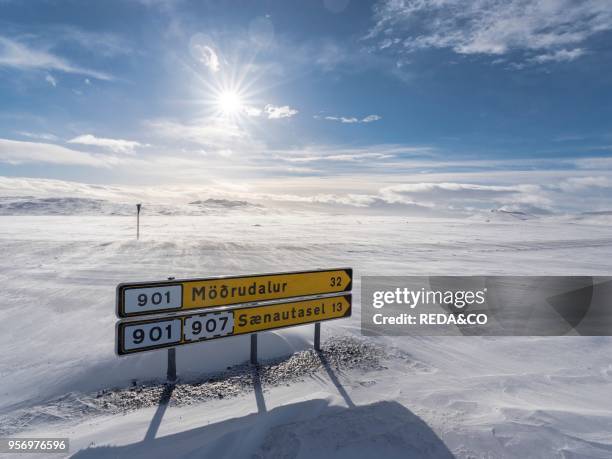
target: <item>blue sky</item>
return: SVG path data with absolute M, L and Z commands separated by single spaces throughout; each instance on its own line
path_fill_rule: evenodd
M 380 202 L 430 207 L 505 207 L 545 212 L 584 205 L 592 210 L 609 210 L 612 159 L 612 4 L 604 1 L 520 1 L 396 0 L 369 2 L 351 0 L 232 2 L 191 2 L 186 0 L 66 1 L 0 1 L 0 176 L 29 177 L 104 184 L 213 187 L 329 199 L 359 205 L 373 205 Z

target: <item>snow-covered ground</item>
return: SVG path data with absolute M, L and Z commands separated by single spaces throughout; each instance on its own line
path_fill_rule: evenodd
M 364 275 L 504 274 L 527 275 L 612 275 L 612 235 L 604 215 L 527 218 L 499 212 L 463 219 L 273 212 L 240 207 L 200 215 L 142 215 L 141 240 L 136 242 L 134 216 L 0 216 L 0 350 L 0 416 L 5 426 L 16 412 L 23 412 L 68 394 L 84 394 L 162 377 L 165 372 L 165 350 L 117 358 L 114 353 L 114 293 L 118 282 L 280 271 L 351 266 L 355 272 L 353 317 L 323 324 L 323 338 L 360 334 L 360 277 Z M 323 371 L 287 385 L 264 388 L 263 400 L 252 392 L 190 406 L 151 407 L 120 414 L 58 418 L 40 411 L 18 435 L 70 437 L 72 454 L 79 458 L 126 457 L 325 457 L 332 453 L 339 457 L 564 457 L 612 457 L 612 339 L 604 337 L 512 338 L 447 337 L 432 338 L 391 337 L 371 339 L 391 350 L 382 370 Z M 244 336 L 178 348 L 178 374 L 184 381 L 246 361 L 249 338 Z M 287 355 L 311 346 L 312 325 L 260 334 L 260 354 L 263 359 Z

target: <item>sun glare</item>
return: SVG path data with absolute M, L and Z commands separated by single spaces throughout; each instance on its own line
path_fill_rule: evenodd
M 218 98 L 217 103 L 221 112 L 227 115 L 234 115 L 238 114 L 242 111 L 243 107 L 243 103 L 241 98 L 239 94 L 235 91 L 224 91 L 219 94 Z

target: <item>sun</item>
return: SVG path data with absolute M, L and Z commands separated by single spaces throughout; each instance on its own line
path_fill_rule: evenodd
M 227 90 L 219 93 L 218 97 L 216 102 L 219 109 L 223 114 L 228 115 L 237 115 L 243 111 L 244 107 L 244 103 L 240 94 L 236 91 L 231 90 Z

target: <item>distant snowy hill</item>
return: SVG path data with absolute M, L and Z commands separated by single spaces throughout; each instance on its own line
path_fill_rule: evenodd
M 498 220 L 528 220 L 536 217 L 536 215 L 522 211 L 516 211 L 501 209 L 491 209 L 489 217 Z
M 235 200 L 221 199 L 217 199 L 209 198 L 209 199 L 190 202 L 189 205 L 196 206 L 203 208 L 240 208 L 261 207 L 263 206 L 252 204 L 246 201 Z
M 120 215 L 125 216 L 135 214 L 135 204 L 129 203 L 114 202 L 104 199 L 77 197 L 52 197 L 12 196 L 4 197 L 0 196 L 0 215 L 15 216 L 75 215 L 102 216 Z M 246 201 L 235 201 L 223 199 L 214 199 L 210 198 L 205 200 L 197 200 L 184 205 L 158 204 L 143 204 L 143 213 L 149 215 L 202 215 L 234 210 L 252 210 L 261 211 L 265 208 L 260 205 L 252 204 Z
M 0 197 L 0 215 L 126 215 L 133 212 L 132 206 L 117 204 L 101 199 L 97 199 L 74 197 L 58 197 L 40 198 L 29 196 L 24 197 Z

